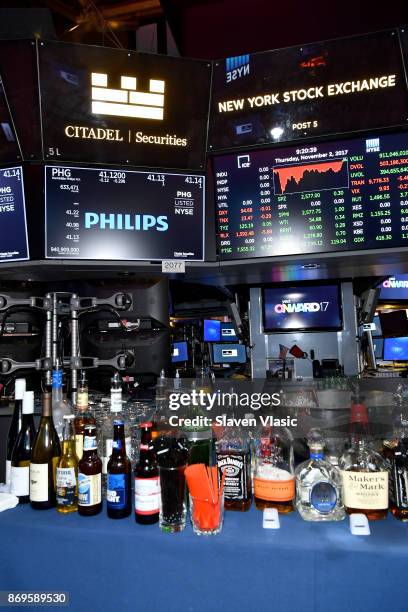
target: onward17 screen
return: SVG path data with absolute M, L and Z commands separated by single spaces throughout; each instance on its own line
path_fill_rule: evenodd
M 220 156 L 214 159 L 219 256 L 224 260 L 285 255 L 408 246 L 408 133 L 395 134 L 264 150 Z
M 115 170 L 109 169 L 45 166 L 46 244 L 46 258 L 69 258 L 99 260 L 159 260 L 166 259 L 203 260 L 204 248 L 204 204 L 205 176 L 198 175 Z
M 264 330 L 277 332 L 295 330 L 317 330 L 340 329 L 342 324 L 339 289 L 336 285 L 293 288 L 264 288 L 263 300 Z

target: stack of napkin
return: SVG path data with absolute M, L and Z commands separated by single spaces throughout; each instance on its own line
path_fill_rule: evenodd
M 0 512 L 5 511 L 3 510 L 11 509 L 17 506 L 19 502 L 18 497 L 15 496 L 9 493 L 9 485 L 0 484 Z

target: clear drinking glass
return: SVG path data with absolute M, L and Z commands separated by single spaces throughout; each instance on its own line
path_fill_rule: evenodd
M 223 523 L 224 513 L 224 494 L 222 494 L 215 503 L 209 499 L 198 499 L 190 495 L 190 516 L 194 533 L 197 535 L 215 535 L 221 532 Z
M 169 533 L 175 533 L 184 530 L 186 523 L 186 483 L 184 473 L 186 465 L 175 467 L 169 467 L 159 466 L 160 486 L 161 491 L 159 524 L 162 531 Z

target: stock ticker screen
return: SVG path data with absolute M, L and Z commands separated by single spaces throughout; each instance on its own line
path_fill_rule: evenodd
M 319 143 L 220 156 L 214 158 L 218 244 L 219 256 L 223 260 L 342 251 L 408 246 L 408 133 L 397 134 Z
M 23 169 L 20 165 L 16 167 L 4 168 L 0 169 L 0 262 L 28 260 L 29 256 L 25 202 L 23 178 Z
M 200 175 L 54 166 L 45 166 L 45 231 L 46 241 L 45 258 L 104 260 L 160 260 L 165 259 L 204 260 L 204 203 L 205 177 Z

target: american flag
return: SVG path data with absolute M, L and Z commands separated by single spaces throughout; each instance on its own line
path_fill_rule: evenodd
M 285 346 L 281 344 L 279 346 L 280 350 L 279 355 L 279 359 L 285 360 L 288 352 L 289 351 L 288 347 Z

